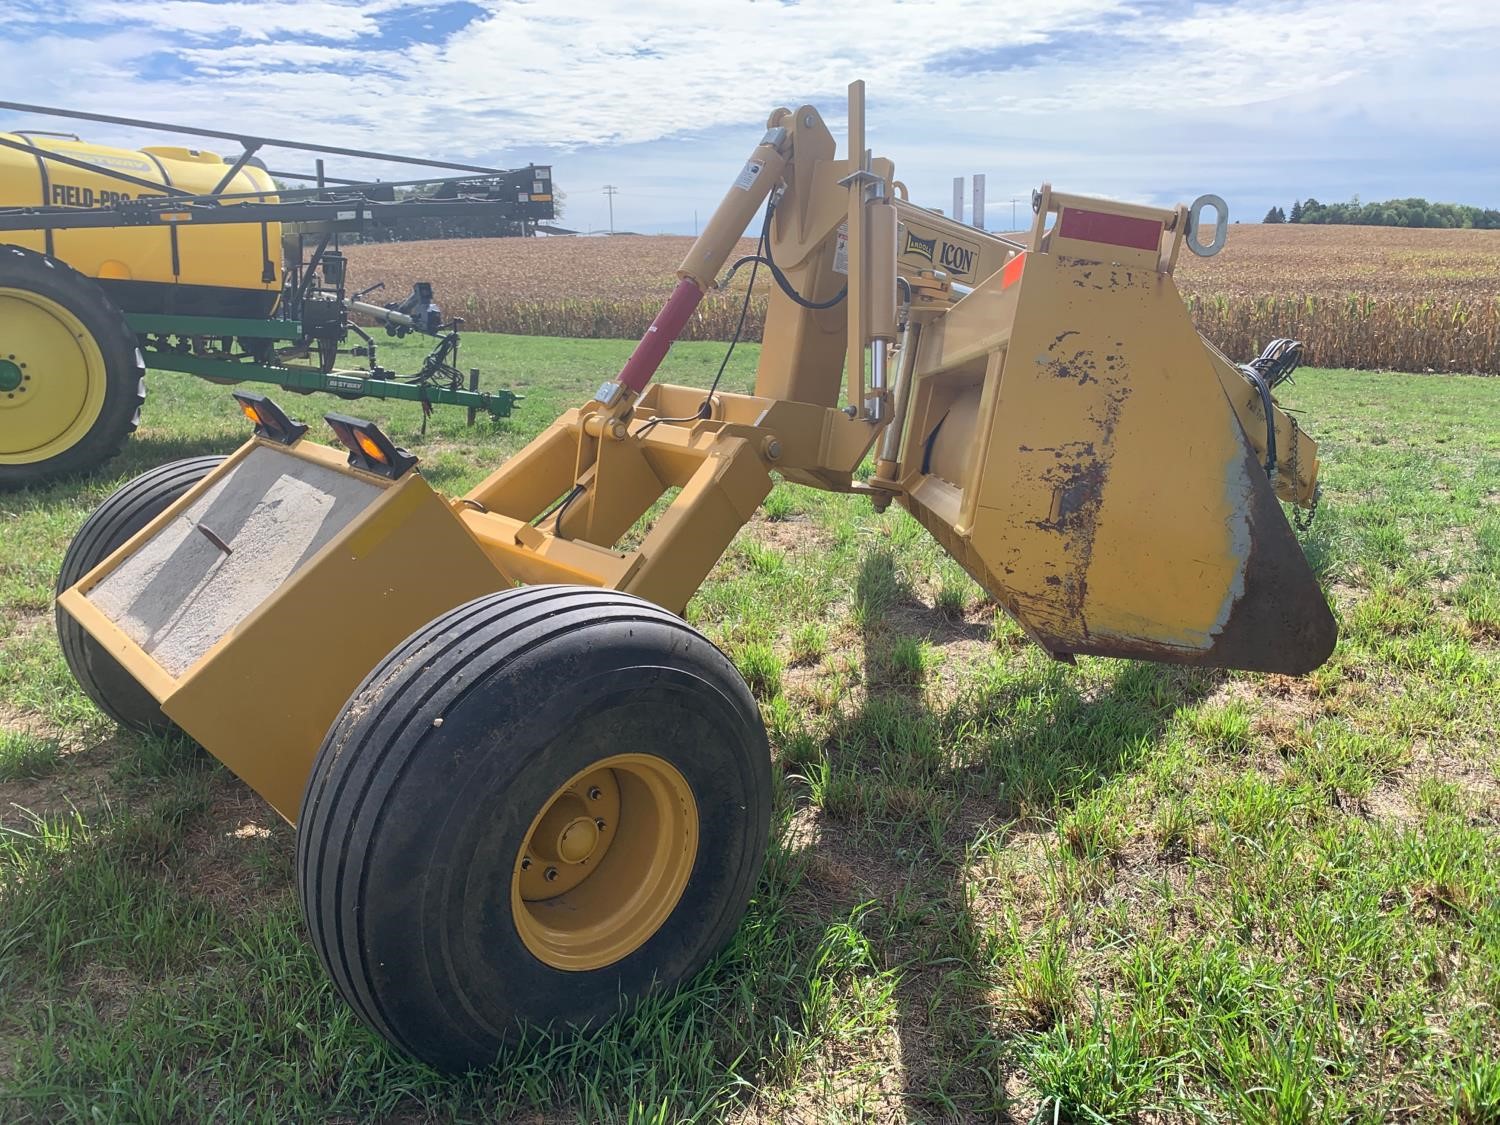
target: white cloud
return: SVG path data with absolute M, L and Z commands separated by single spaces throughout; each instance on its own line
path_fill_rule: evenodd
M 1004 198 L 1047 176 L 1075 187 L 1147 197 L 1185 185 L 1263 191 L 1348 155 L 1366 175 L 1391 172 L 1378 153 L 1444 141 L 1443 150 L 1407 158 L 1408 173 L 1466 161 L 1475 139 L 1493 144 L 1500 101 L 1484 50 L 1500 33 L 1500 5 L 1474 0 L 1248 0 L 1193 4 L 1183 0 L 1053 0 L 1047 4 L 918 0 L 808 0 L 795 4 L 724 0 L 688 7 L 668 0 L 598 3 L 479 0 L 483 15 L 437 42 L 404 42 L 398 35 L 413 17 L 405 0 L 161 0 L 72 0 L 38 22 L 36 4 L 12 3 L 0 17 L 22 43 L 0 85 L 3 96 L 459 159 L 555 160 L 564 187 L 569 166 L 629 188 L 635 161 L 669 160 L 669 168 L 641 168 L 642 200 L 647 178 L 681 183 L 681 199 L 663 199 L 657 213 L 711 205 L 727 172 L 689 145 L 652 142 L 703 139 L 715 154 L 753 144 L 757 123 L 777 104 L 812 100 L 835 125 L 842 120 L 845 85 L 857 76 L 869 83 L 871 143 L 895 157 L 903 178 L 941 202 L 951 175 L 983 169 Z M 69 23 L 119 29 L 96 40 L 67 39 Z M 574 215 L 593 214 L 592 184 L 575 192 Z M 180 76 L 153 81 L 166 59 L 175 60 Z M 1472 168 L 1465 183 L 1485 182 Z
M 220 37 L 231 32 L 249 39 L 267 41 L 286 34 L 333 40 L 351 40 L 379 33 L 376 16 L 404 6 L 400 0 L 363 0 L 358 5 L 339 0 L 160 0 L 145 5 L 134 0 L 76 0 L 53 10 L 56 16 L 88 23 L 146 26 L 188 39 Z

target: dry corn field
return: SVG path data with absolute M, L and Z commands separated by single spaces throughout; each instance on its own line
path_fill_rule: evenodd
M 1276 336 L 1295 336 L 1307 344 L 1307 362 L 1330 367 L 1500 374 L 1500 231 L 1240 225 L 1232 227 L 1225 251 L 1209 260 L 1183 253 L 1178 278 L 1200 329 L 1234 358 L 1249 358 Z M 670 235 L 565 238 L 460 240 L 354 246 L 348 251 L 356 287 L 384 280 L 388 297 L 407 292 L 413 279 L 434 281 L 439 302 L 475 330 L 590 338 L 639 337 L 675 281 L 674 271 L 692 240 Z M 706 299 L 684 338 L 729 339 L 738 318 L 743 288 Z M 764 274 L 747 323 L 746 338 L 759 340 L 764 308 Z M 741 252 L 751 253 L 754 242 L 745 239 Z

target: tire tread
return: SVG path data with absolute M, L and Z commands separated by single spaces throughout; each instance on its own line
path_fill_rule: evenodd
M 349 858 L 363 854 L 357 837 L 369 837 L 380 822 L 386 794 L 397 784 L 414 757 L 416 739 L 405 737 L 425 703 L 462 667 L 469 682 L 463 694 L 527 653 L 604 622 L 663 625 L 702 642 L 702 635 L 675 615 L 641 599 L 611 590 L 571 586 L 528 586 L 473 600 L 433 620 L 391 651 L 361 683 L 322 744 L 311 770 L 298 821 L 297 865 L 301 903 L 314 946 L 338 988 L 367 1024 L 410 1053 L 417 1053 L 382 1008 L 366 957 L 359 918 L 350 918 Z M 392 671 L 415 662 L 420 666 L 401 675 L 347 730 L 343 719 L 373 685 L 381 684 Z M 540 630 L 523 645 L 511 648 L 502 642 L 532 628 Z

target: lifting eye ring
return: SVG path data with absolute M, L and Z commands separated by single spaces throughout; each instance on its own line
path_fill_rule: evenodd
M 1188 248 L 1197 256 L 1208 257 L 1216 255 L 1224 246 L 1227 238 L 1228 210 L 1226 201 L 1218 194 L 1205 194 L 1199 196 L 1190 206 L 1187 219 L 1186 238 Z M 1202 211 L 1205 206 L 1212 206 L 1216 213 L 1213 241 L 1206 244 L 1199 241 L 1198 233 L 1202 225 Z

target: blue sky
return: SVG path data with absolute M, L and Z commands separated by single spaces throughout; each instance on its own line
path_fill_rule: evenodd
M 867 80 L 870 146 L 890 158 L 919 203 L 947 208 L 954 175 L 986 174 L 991 228 L 1009 227 L 1011 201 L 1047 179 L 1060 189 L 1168 204 L 1212 190 L 1228 198 L 1233 218 L 1251 221 L 1298 196 L 1334 200 L 1415 195 L 1500 208 L 1500 2 L 1488 0 L 1012 0 L 724 0 L 576 3 L 557 0 L 460 0 L 424 5 L 408 0 L 5 0 L 0 5 L 0 98 L 485 163 L 551 163 L 567 197 L 565 225 L 599 229 L 607 223 L 603 184 L 616 184 L 615 224 L 622 229 L 692 233 L 694 211 L 706 219 L 776 105 L 817 104 L 841 139 L 846 83 Z M 80 126 L 87 139 L 148 144 L 146 136 Z M 405 176 L 400 170 L 338 162 L 333 174 Z M 50 125 L 0 112 L 0 129 Z M 297 168 L 311 160 L 287 154 L 275 164 Z

